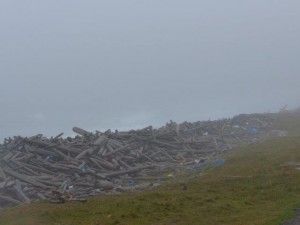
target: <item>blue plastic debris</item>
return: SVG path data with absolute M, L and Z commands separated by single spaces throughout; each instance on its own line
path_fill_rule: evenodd
M 258 129 L 256 128 L 251 128 L 251 130 L 250 130 L 252 134 L 256 134 L 258 131 Z
M 85 173 L 87 171 L 87 167 L 84 163 L 84 165 L 80 166 L 80 168 L 79 168 L 82 173 Z
M 126 185 L 129 186 L 134 186 L 135 185 L 135 181 L 133 180 L 128 180 Z
M 53 160 L 53 156 L 52 155 L 48 155 L 50 156 L 46 156 L 44 159 L 47 161 L 49 161 Z
M 214 161 L 214 165 L 218 167 L 223 165 L 225 162 L 225 160 L 223 159 L 217 159 Z
M 207 164 L 208 163 L 195 163 L 191 165 L 186 168 L 190 170 L 193 171 L 199 171 L 205 168 Z

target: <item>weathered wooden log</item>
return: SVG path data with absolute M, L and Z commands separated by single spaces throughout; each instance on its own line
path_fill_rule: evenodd
M 21 186 L 21 182 L 20 184 L 19 180 L 16 180 L 16 182 L 14 186 L 13 187 L 17 195 L 21 201 L 25 203 L 29 203 L 30 201 L 30 200 L 27 196 L 23 191 Z
M 4 172 L 16 178 L 26 182 L 33 185 L 37 187 L 48 189 L 48 186 L 46 186 L 38 182 L 29 176 L 17 173 L 12 170 L 8 168 L 3 168 Z
M 111 155 L 115 154 L 128 148 L 132 146 L 132 144 L 130 144 L 125 146 L 124 146 L 114 150 L 114 151 L 109 152 L 103 155 L 105 157 L 107 157 Z
M 102 146 L 100 150 L 99 149 L 98 154 L 102 156 L 104 154 L 105 150 L 106 150 L 104 146 Z
M 90 158 L 90 159 L 99 169 L 103 169 L 103 168 L 94 158 Z
M 132 168 L 132 167 L 123 161 L 121 160 L 119 160 L 120 165 L 121 165 L 128 169 Z
M 13 186 L 14 184 L 15 186 L 15 181 L 10 181 L 6 180 L 8 181 L 0 182 L 0 189 L 1 189 Z
M 101 188 L 105 190 L 112 190 L 114 188 L 114 184 L 111 182 L 104 180 L 98 180 L 95 185 L 96 185 L 96 188 Z
M 27 143 L 39 146 L 39 147 L 50 148 L 58 145 L 59 144 L 55 143 L 50 144 L 52 143 L 47 143 L 40 140 L 34 140 L 28 139 L 24 139 L 24 142 Z
M 155 147 L 154 148 L 159 151 L 170 159 L 172 162 L 176 162 L 176 161 L 168 152 L 163 149 L 162 149 Z
M 7 161 L 15 155 L 11 152 L 7 152 L 2 158 L 2 160 Z
M 156 144 L 163 146 L 170 147 L 176 149 L 179 147 L 178 145 L 174 144 L 172 144 L 160 141 L 151 141 L 151 143 Z
M 143 153 L 141 153 L 141 156 L 147 159 L 152 162 L 156 162 L 154 160 L 145 154 Z
M 36 166 L 31 164 L 27 164 L 22 162 L 17 162 L 18 164 L 19 165 L 27 167 L 33 169 L 31 170 L 35 170 L 35 171 L 47 174 L 53 175 L 57 175 L 58 174 L 54 172 L 46 169 L 40 166 Z
M 109 169 L 114 170 L 118 169 L 118 166 L 105 160 L 97 158 L 98 159 L 93 159 L 96 160 L 97 163 L 103 167 Z
M 81 128 L 77 127 L 73 127 L 72 130 L 76 133 L 83 136 L 88 136 L 92 135 L 92 133 L 85 130 Z
M 57 146 L 54 147 L 57 149 L 62 150 L 68 152 L 77 154 L 81 152 L 81 150 L 77 148 L 73 147 L 67 146 L 61 144 Z
M 0 195 L 0 200 L 3 200 L 10 203 L 17 204 L 17 205 L 22 203 L 22 202 L 7 196 Z
M 0 178 L 3 178 L 1 179 L 6 180 L 7 178 L 0 164 Z
M 119 162 L 115 159 L 112 159 L 111 162 L 119 168 L 120 166 Z
M 61 133 L 59 134 L 52 139 L 56 140 L 63 136 L 64 134 L 65 133 Z
M 121 176 L 119 175 L 129 174 L 137 172 L 141 170 L 147 169 L 152 167 L 156 167 L 153 165 L 149 165 L 147 166 L 143 166 L 134 168 L 127 170 L 121 171 L 110 173 L 106 175 L 107 178 L 112 177 Z
M 92 147 L 85 150 L 75 157 L 76 159 L 80 159 L 84 157 L 87 154 L 91 154 L 101 146 L 97 146 L 103 144 L 106 139 L 106 136 L 100 136 L 94 143 L 95 146 L 96 144 L 96 147 Z

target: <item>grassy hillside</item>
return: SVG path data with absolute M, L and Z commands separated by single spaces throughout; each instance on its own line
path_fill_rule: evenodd
M 272 140 L 235 150 L 224 156 L 227 162 L 222 166 L 217 168 L 211 168 L 203 172 L 192 173 L 176 182 L 162 186 L 154 190 L 138 193 L 126 193 L 121 195 L 93 197 L 89 199 L 87 203 L 68 203 L 59 205 L 42 202 L 0 211 L 0 225 L 114 225 L 160 225 L 164 224 L 169 225 L 237 225 L 258 224 L 265 225 L 278 224 L 282 221 L 293 216 L 293 210 L 300 206 L 300 170 L 282 165 L 288 162 L 300 162 L 300 137 L 292 136 Z M 300 120 L 288 115 L 279 117 L 274 125 L 278 129 L 285 129 L 294 135 L 299 135 Z M 187 184 L 188 190 L 182 190 L 182 184 Z
M 300 134 L 300 109 L 293 111 L 288 111 L 284 113 L 275 114 L 273 115 L 276 119 L 276 121 L 274 124 L 274 129 L 281 129 L 289 131 L 289 134 L 295 136 L 299 136 Z

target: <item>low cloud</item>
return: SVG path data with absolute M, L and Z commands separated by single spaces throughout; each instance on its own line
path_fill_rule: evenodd
M 42 113 L 37 113 L 27 116 L 32 120 L 36 122 L 44 122 L 46 119 L 45 115 Z

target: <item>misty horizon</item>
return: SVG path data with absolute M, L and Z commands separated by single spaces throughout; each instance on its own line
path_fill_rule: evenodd
M 160 126 L 171 120 L 179 122 L 227 118 L 244 113 L 253 113 L 276 112 L 286 104 L 290 110 L 299 106 L 300 84 L 299 44 L 300 28 L 299 1 L 284 2 L 267 0 L 242 2 L 233 0 L 222 2 L 188 0 L 182 1 L 106 1 L 50 1 L 25 0 L 21 2 L 15 1 L 0 1 L 0 101 L 1 105 L 0 118 L 0 139 L 11 136 L 31 136 L 41 133 L 48 137 L 63 132 L 67 135 L 72 135 L 72 126 L 78 126 L 90 131 L 112 129 L 125 130 L 142 128 L 149 125 Z

